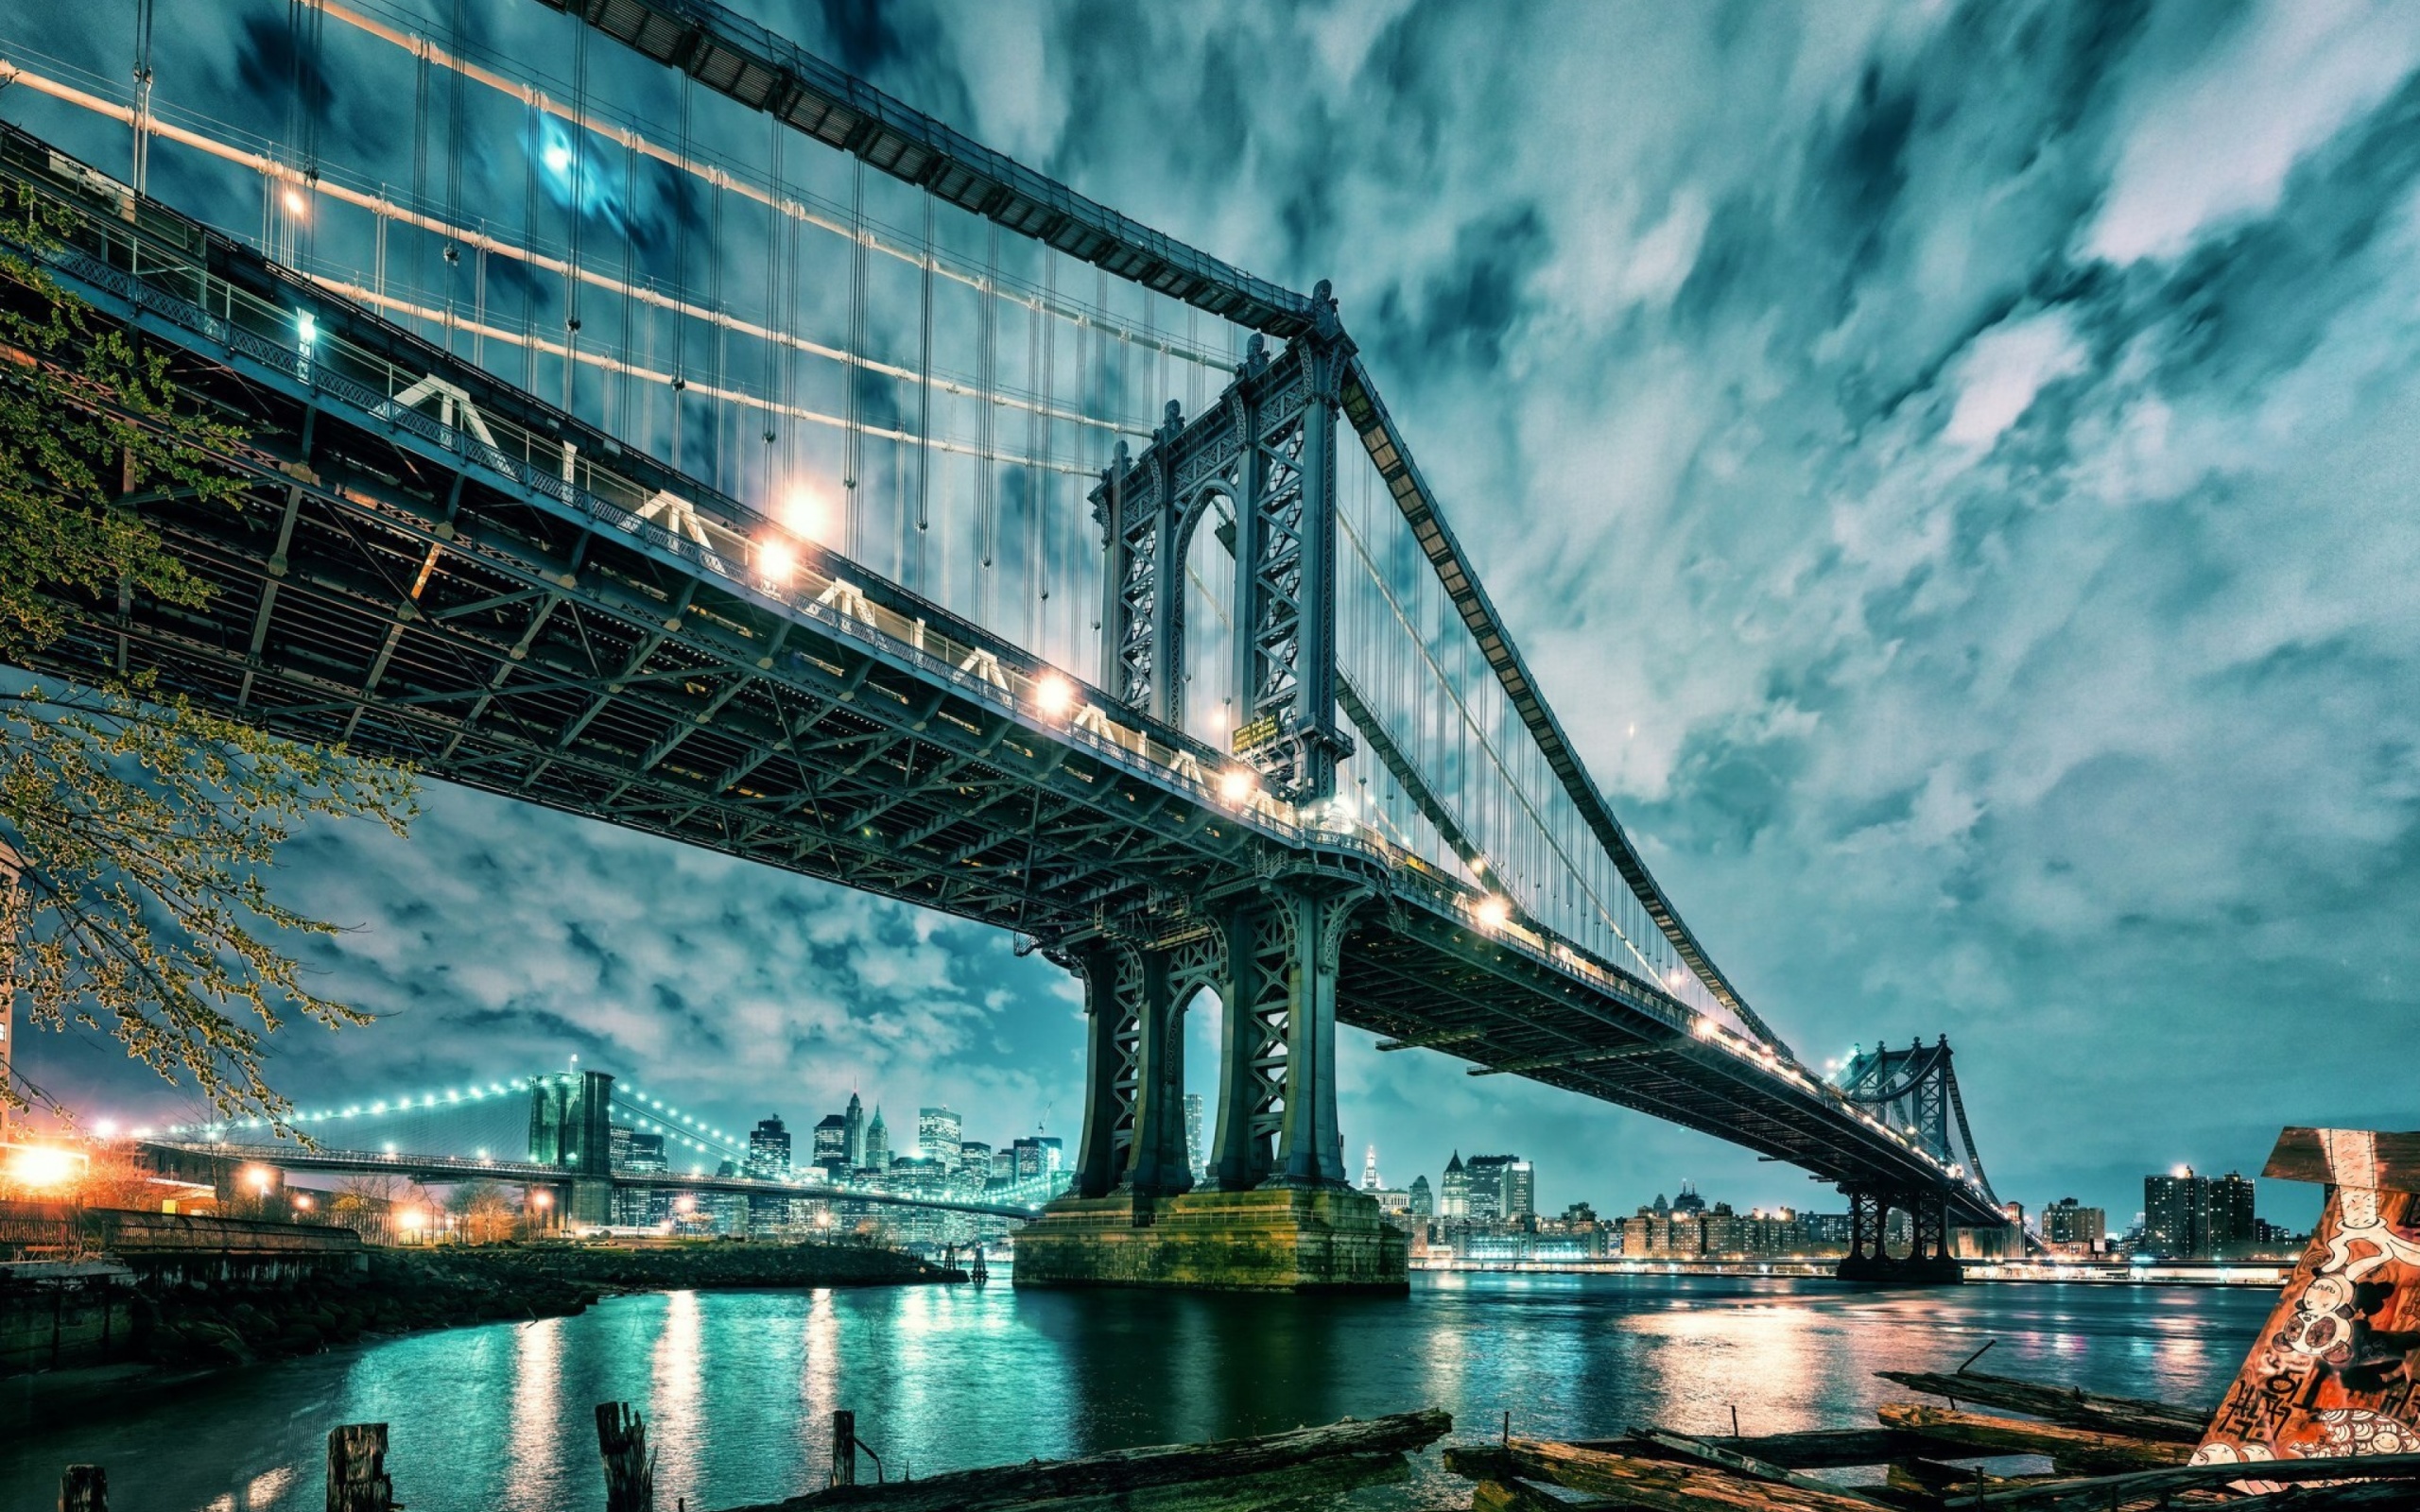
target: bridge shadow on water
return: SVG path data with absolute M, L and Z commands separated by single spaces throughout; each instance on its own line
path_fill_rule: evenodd
M 773 1500 L 821 1485 L 831 1411 L 848 1407 L 893 1477 L 1145 1443 L 1216 1438 L 1437 1404 L 1455 1414 L 1457 1438 L 1494 1434 L 1509 1411 L 1515 1432 L 1587 1437 L 1650 1420 L 1698 1432 L 1768 1433 L 1865 1423 L 1891 1390 L 1873 1370 L 1949 1368 L 1992 1338 L 1994 1369 L 2093 1388 L 2196 1403 L 2213 1400 L 2267 1312 L 2267 1292 L 2069 1285 L 1872 1292 L 1823 1281 L 1492 1275 L 1419 1278 L 1409 1299 L 1266 1297 L 1132 1292 L 1018 1292 L 1010 1286 L 646 1295 L 609 1300 L 581 1317 L 422 1334 L 153 1392 L 66 1405 L 48 1387 L 0 1382 L 0 1508 L 48 1504 L 61 1463 L 101 1462 L 124 1504 L 203 1512 L 283 1512 L 319 1504 L 325 1431 L 340 1421 L 389 1421 L 398 1497 L 419 1512 L 555 1512 L 600 1499 L 592 1406 L 612 1399 L 639 1404 L 660 1452 L 658 1501 L 709 1510 Z M 1417 1473 L 1447 1489 L 1431 1455 Z

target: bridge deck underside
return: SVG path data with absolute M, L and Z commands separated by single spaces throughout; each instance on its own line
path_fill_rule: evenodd
M 1283 847 L 1175 776 L 1140 770 L 1065 724 L 1038 716 L 977 679 L 820 606 L 802 606 L 692 562 L 658 531 L 608 523 L 472 460 L 417 428 L 314 390 L 277 364 L 132 303 L 98 271 L 78 290 L 169 357 L 182 390 L 248 434 L 224 461 L 248 489 L 241 507 L 154 497 L 140 506 L 213 593 L 199 609 L 95 600 L 48 664 L 70 675 L 151 670 L 161 686 L 282 734 L 400 759 L 430 776 L 683 841 L 1046 938 L 1119 919 L 1183 926 L 1188 908 L 1260 885 L 1274 867 L 1335 869 L 1377 894 L 1344 947 L 1340 1019 L 1656 1115 L 1841 1179 L 1912 1188 L 1940 1181 L 1918 1159 L 1818 1095 L 1686 1032 L 1686 1012 L 1643 983 L 1624 994 L 1564 973 L 1470 926 L 1443 885 L 1309 842 Z M 575 439 L 585 456 L 620 450 L 568 417 L 356 309 L 285 284 L 250 253 L 219 242 L 213 268 L 318 309 L 322 329 L 450 381 L 522 428 Z M 837 560 L 830 565 L 905 615 L 948 617 Z M 658 487 L 704 491 L 644 457 L 614 464 Z M 978 627 L 948 623 L 959 644 L 987 644 Z M 1970 1198 L 1962 1221 L 1996 1218 Z

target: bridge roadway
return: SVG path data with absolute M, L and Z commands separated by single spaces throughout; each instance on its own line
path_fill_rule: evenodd
M 454 1183 L 481 1178 L 517 1184 L 557 1187 L 569 1185 L 579 1173 L 544 1163 L 419 1154 L 303 1149 L 286 1144 L 243 1145 L 193 1142 L 148 1141 L 145 1149 L 238 1164 L 257 1163 L 288 1171 L 399 1176 L 424 1182 Z M 995 1204 L 935 1198 L 824 1183 L 786 1182 L 740 1177 L 689 1176 L 615 1171 L 610 1179 L 614 1188 L 848 1201 L 1028 1220 L 1040 1214 L 1038 1204 Z
M 1654 984 L 1492 909 L 1483 895 L 1352 822 L 1241 788 L 1230 758 L 810 541 L 781 581 L 755 544 L 770 528 L 755 512 L 151 200 L 133 203 L 13 129 L 5 140 L 5 177 L 75 212 L 70 246 L 43 252 L 60 284 L 171 359 L 177 383 L 247 435 L 216 457 L 251 487 L 243 509 L 153 496 L 132 501 L 216 592 L 199 610 L 97 599 L 44 668 L 70 675 L 154 671 L 163 688 L 300 741 L 337 743 L 410 763 L 428 776 L 636 829 L 1000 926 L 1080 971 L 1112 936 L 1141 944 L 1171 972 L 1180 1010 L 1205 959 L 1252 950 L 1220 924 L 1220 903 L 1284 886 L 1333 997 L 1302 998 L 1305 1029 L 1253 1063 L 1241 1104 L 1222 1089 L 1221 1154 L 1279 1143 L 1279 1169 L 1342 1177 L 1329 1069 L 1306 1058 L 1337 1022 L 1475 1062 L 1471 1074 L 1518 1074 L 1712 1134 L 1848 1188 L 1938 1196 L 1956 1224 L 2002 1221 L 1981 1183 L 1876 1119 L 1773 1043 L 1682 1005 Z M 1135 1034 L 1095 1040 L 1087 1108 L 1119 1107 L 1117 1142 L 1087 1135 L 1086 1181 L 1128 1161 L 1148 1088 L 1181 1088 L 1181 1033 Z M 1281 1081 L 1316 1074 L 1329 1090 L 1325 1125 Z

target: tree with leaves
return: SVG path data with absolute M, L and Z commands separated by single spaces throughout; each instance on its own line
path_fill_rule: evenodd
M 291 743 L 167 695 L 140 674 L 95 685 L 60 683 L 25 670 L 0 683 L 0 988 L 14 997 L 21 1024 L 58 1031 L 74 1023 L 110 1034 L 171 1085 L 194 1087 L 222 1116 L 262 1116 L 284 1133 L 290 1106 L 264 1076 L 267 1038 L 296 1018 L 335 1028 L 367 1022 L 362 1011 L 308 990 L 288 942 L 335 929 L 275 900 L 266 877 L 282 843 L 315 817 L 368 817 L 401 834 L 414 811 L 410 774 L 337 748 Z M 21 248 L 44 248 L 61 234 L 55 212 L 22 189 L 0 212 L 0 664 L 32 670 L 94 605 L 142 597 L 177 606 L 199 606 L 209 593 L 140 511 L 146 498 L 188 497 L 208 507 L 246 507 L 243 480 L 210 460 L 241 437 L 181 402 L 165 356 L 102 324 Z M 0 1078 L 0 1108 L 60 1108 L 19 1066 Z

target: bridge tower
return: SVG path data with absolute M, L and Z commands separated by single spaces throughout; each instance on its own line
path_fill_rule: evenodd
M 1841 1089 L 1896 1135 L 1902 1135 L 1945 1168 L 1971 1170 L 1979 1179 L 1982 1177 L 1956 1082 L 1950 1047 L 1945 1035 L 1930 1047 L 1916 1040 L 1904 1049 L 1893 1050 L 1880 1043 L 1854 1055 L 1836 1079 Z M 1850 1201 L 1851 1247 L 1836 1272 L 1840 1279 L 1899 1283 L 1955 1283 L 1962 1280 L 1962 1268 L 1952 1251 L 1947 1188 L 1944 1185 L 1883 1186 L 1849 1183 L 1840 1189 Z M 1891 1253 L 1893 1213 L 1907 1214 L 1906 1253 Z
M 1088 1030 L 1083 1126 L 1073 1198 L 1019 1237 L 1019 1283 L 1116 1281 L 1398 1290 L 1405 1286 L 1404 1240 L 1349 1183 L 1335 1106 L 1336 982 L 1343 938 L 1369 888 L 1345 876 L 1285 867 L 1272 852 L 1267 877 L 1212 898 L 1166 900 L 1141 917 L 1112 920 L 1045 950 L 1085 983 Z M 1240 703 L 1230 748 L 1274 796 L 1304 805 L 1333 796 L 1338 763 L 1354 748 L 1337 722 L 1335 636 L 1336 445 L 1341 375 L 1353 350 L 1325 281 L 1314 290 L 1310 326 L 1272 360 L 1257 335 L 1219 401 L 1188 423 L 1174 402 L 1139 459 L 1120 451 L 1091 497 L 1104 549 L 1100 685 L 1132 709 L 1176 727 L 1184 725 L 1184 559 L 1197 529 L 1216 514 L 1219 541 L 1235 556 L 1236 677 Z M 1203 988 L 1215 992 L 1222 1015 L 1216 1123 L 1207 1192 L 1194 1194 L 1183 1127 L 1183 1013 Z M 1247 1276 L 1221 1255 L 1284 1254 L 1288 1264 Z
M 566 1221 L 602 1226 L 613 1221 L 610 1108 L 614 1075 L 596 1070 L 535 1076 L 530 1081 L 529 1159 L 532 1163 L 558 1167 L 567 1174 L 568 1198 L 557 1208 Z

